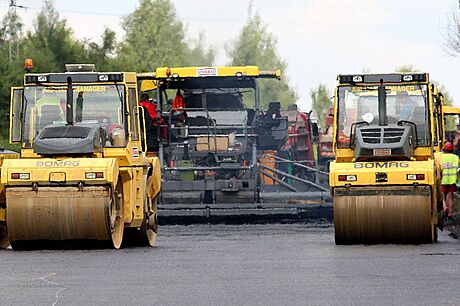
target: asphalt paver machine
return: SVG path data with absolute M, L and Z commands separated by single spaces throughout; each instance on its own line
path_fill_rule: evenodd
M 155 93 L 150 96 L 156 100 L 158 116 L 164 123 L 157 122 L 158 155 L 160 159 L 163 177 L 162 189 L 159 207 L 159 215 L 164 220 L 194 217 L 208 220 L 221 217 L 227 219 L 234 217 L 241 220 L 242 216 L 280 214 L 287 206 L 270 196 L 279 195 L 279 184 L 276 190 L 265 190 L 262 177 L 264 172 L 282 184 L 288 185 L 280 179 L 274 163 L 269 167 L 270 160 L 262 158 L 268 152 L 277 152 L 286 142 L 288 138 L 287 117 L 281 114 L 280 102 L 270 102 L 267 110 L 261 111 L 258 80 L 262 78 L 280 79 L 280 71 L 261 71 L 256 65 L 242 67 L 208 67 L 158 68 L 155 73 L 138 75 L 147 82 L 155 81 Z

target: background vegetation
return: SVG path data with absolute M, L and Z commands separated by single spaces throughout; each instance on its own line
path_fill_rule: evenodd
M 33 72 L 64 72 L 66 63 L 94 63 L 99 71 L 132 71 L 141 72 L 154 71 L 156 67 L 171 66 L 206 66 L 214 64 L 215 50 L 205 45 L 203 33 L 195 40 L 188 39 L 186 27 L 178 17 L 172 0 L 140 0 L 138 8 L 121 20 L 123 31 L 121 41 L 112 30 L 106 28 L 99 43 L 88 40 L 79 40 L 74 37 L 72 28 L 68 25 L 66 19 L 59 15 L 52 0 L 45 0 L 41 9 L 35 17 L 33 29 L 25 31 L 23 22 L 13 9 L 9 11 L 0 22 L 0 145 L 8 147 L 10 87 L 21 86 L 23 79 L 23 63 L 25 58 L 32 58 L 35 66 Z M 236 38 L 228 44 L 229 65 L 258 65 L 265 70 L 285 69 L 287 65 L 278 55 L 276 38 L 268 32 L 259 15 L 250 13 L 247 21 Z M 261 100 L 265 107 L 269 101 L 281 101 L 284 106 L 297 101 L 297 95 L 288 82 L 286 77 L 281 82 L 263 80 L 261 86 L 263 92 Z

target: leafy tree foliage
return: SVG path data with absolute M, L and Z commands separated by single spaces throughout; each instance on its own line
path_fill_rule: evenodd
M 202 32 L 195 41 L 187 39 L 186 28 L 178 17 L 172 0 L 139 0 L 139 8 L 122 20 L 122 26 L 125 32 L 122 41 L 118 42 L 114 32 L 106 28 L 99 43 L 87 40 L 78 40 L 73 35 L 73 31 L 66 19 L 61 17 L 55 7 L 53 0 L 44 0 L 42 8 L 35 17 L 33 29 L 23 33 L 23 24 L 19 17 L 13 10 L 4 16 L 0 23 L 0 105 L 0 145 L 7 142 L 10 87 L 21 86 L 23 78 L 23 62 L 25 58 L 32 58 L 35 66 L 33 72 L 64 72 L 66 63 L 95 63 L 98 70 L 152 71 L 160 66 L 203 66 L 212 65 L 215 57 L 215 50 L 206 46 Z M 233 65 L 257 65 L 263 70 L 271 70 L 280 69 L 284 72 L 287 66 L 284 60 L 279 57 L 276 50 L 277 45 L 276 38 L 268 32 L 259 15 L 250 16 L 246 25 L 241 29 L 239 37 L 232 44 L 233 48 L 227 50 Z M 280 82 L 273 80 L 260 80 L 261 101 L 267 106 L 269 101 L 281 101 L 284 106 L 297 100 L 297 95 L 289 85 L 287 77 Z
M 332 106 L 332 102 L 330 98 L 329 91 L 325 84 L 319 84 L 318 86 L 310 91 L 310 96 L 311 98 L 313 111 L 315 112 L 318 119 L 318 122 L 321 127 L 325 127 L 325 117 L 326 119 L 328 109 Z
M 20 47 L 21 46 L 20 41 L 22 34 L 23 25 L 18 15 L 13 11 L 9 11 L 2 20 L 0 24 L 0 77 L 1 81 L 0 92 L 0 146 L 7 146 L 8 133 L 9 129 L 9 121 L 8 117 L 9 111 L 9 102 L 10 88 L 20 83 L 22 76 L 21 64 L 19 59 Z
M 23 25 L 18 15 L 12 10 L 1 20 L 0 33 L 0 76 L 1 80 L 0 93 L 0 124 L 1 132 L 0 137 L 2 146 L 7 143 L 8 135 L 8 121 L 10 88 L 14 86 L 21 86 L 23 78 L 23 62 L 25 58 L 32 58 L 34 62 L 34 72 L 61 72 L 65 70 L 65 63 L 88 62 L 95 58 L 97 64 L 108 60 L 108 50 L 113 50 L 114 40 L 114 33 L 108 29 L 104 34 L 102 46 L 89 42 L 85 42 L 74 39 L 72 29 L 67 25 L 67 21 L 59 16 L 52 0 L 45 0 L 42 8 L 35 18 L 33 30 L 23 34 L 22 30 Z
M 87 54 L 87 58 L 86 62 L 90 63 L 94 63 L 99 71 L 109 71 L 114 70 L 114 60 L 116 48 L 116 36 L 115 32 L 110 29 L 105 28 L 104 32 L 102 36 L 102 42 L 100 45 L 95 42 L 87 41 L 86 44 Z
M 240 31 L 239 36 L 231 43 L 227 49 L 227 53 L 230 59 L 230 65 L 240 66 L 251 65 L 256 65 L 263 70 L 272 70 L 281 69 L 282 73 L 286 71 L 287 65 L 285 61 L 281 59 L 277 52 L 277 39 L 269 32 L 258 14 L 252 15 L 250 14 L 247 22 Z M 270 101 L 280 101 L 284 109 L 288 104 L 295 103 L 298 97 L 295 91 L 290 87 L 288 78 L 284 75 L 281 81 L 264 79 L 259 81 L 261 96 L 261 103 L 262 107 L 266 107 Z
M 61 18 L 55 8 L 52 0 L 45 0 L 42 10 L 38 14 L 34 23 L 34 31 L 29 31 L 24 40 L 24 56 L 33 59 L 37 71 L 45 71 L 56 72 L 63 71 L 66 63 L 81 62 L 85 60 L 85 47 L 83 43 L 74 39 L 72 29 L 67 25 L 67 21 Z
M 177 16 L 174 5 L 171 0 L 141 0 L 139 8 L 123 19 L 122 26 L 126 33 L 125 40 L 119 47 L 117 61 L 119 66 L 123 66 L 124 70 L 145 71 L 153 71 L 158 67 L 171 66 L 169 67 L 191 65 L 211 65 L 214 59 L 214 52 L 211 50 L 205 51 L 203 45 L 203 38 L 201 35 L 197 44 L 193 47 L 185 38 L 185 28 L 183 24 Z

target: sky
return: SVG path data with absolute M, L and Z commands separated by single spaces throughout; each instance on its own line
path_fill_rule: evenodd
M 321 83 L 326 84 L 332 96 L 337 75 L 366 72 L 379 73 L 389 73 L 394 71 L 396 67 L 409 64 L 421 71 L 430 73 L 431 79 L 443 84 L 454 100 L 455 105 L 460 106 L 460 57 L 449 56 L 445 51 L 446 34 L 453 12 L 460 12 L 458 0 L 258 0 L 254 0 L 252 10 L 260 15 L 268 30 L 277 38 L 279 55 L 288 63 L 287 71 L 283 71 L 283 77 L 287 77 L 299 96 L 297 103 L 301 109 L 308 111 L 311 107 L 309 92 Z M 186 26 L 188 39 L 192 40 L 197 38 L 200 32 L 204 33 L 207 44 L 214 47 L 217 52 L 215 65 L 224 65 L 229 62 L 225 51 L 237 37 L 242 26 L 247 22 L 249 0 L 172 0 L 176 7 L 177 14 Z M 76 38 L 99 41 L 105 26 L 115 30 L 121 40 L 123 33 L 120 24 L 121 17 L 126 16 L 138 7 L 138 0 L 55 0 L 56 7 L 61 16 L 66 18 L 73 29 Z M 17 4 L 28 8 L 17 10 L 27 27 L 31 28 L 34 17 L 42 5 L 42 0 L 16 0 Z M 0 17 L 7 11 L 9 0 L 0 0 Z

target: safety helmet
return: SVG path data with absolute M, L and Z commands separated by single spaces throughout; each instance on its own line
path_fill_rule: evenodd
M 446 142 L 444 145 L 443 150 L 446 151 L 453 151 L 453 144 L 450 142 Z

